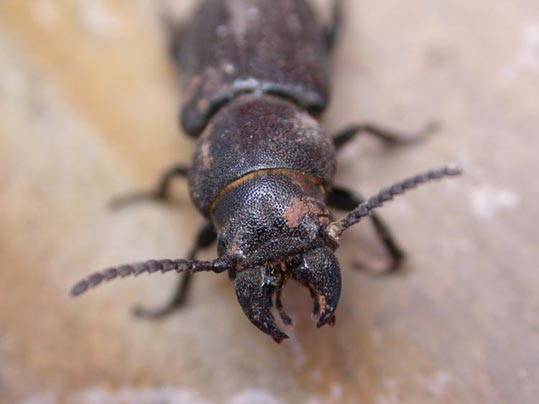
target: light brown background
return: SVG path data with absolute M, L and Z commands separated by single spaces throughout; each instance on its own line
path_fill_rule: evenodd
M 133 320 L 128 310 L 138 302 L 157 306 L 166 300 L 175 282 L 174 275 L 146 277 L 112 284 L 75 301 L 66 296 L 71 284 L 89 272 L 113 264 L 150 258 L 183 257 L 201 220 L 189 202 L 186 185 L 179 180 L 171 205 L 146 204 L 111 213 L 106 206 L 111 197 L 133 189 L 148 188 L 168 165 L 188 161 L 193 144 L 176 129 L 176 114 L 180 100 L 174 72 L 165 52 L 159 11 L 163 6 L 185 19 L 194 1 L 162 2 L 147 0 L 33 0 L 0 0 L 0 403 L 50 404 L 55 403 L 249 403 L 535 403 L 539 394 L 538 150 L 539 110 L 539 3 L 535 0 L 418 0 L 348 1 L 345 27 L 334 60 L 334 98 L 323 122 L 330 132 L 348 123 L 368 120 L 412 131 L 433 117 L 444 123 L 438 135 L 416 147 L 389 150 L 373 139 L 361 138 L 341 152 L 337 182 L 369 194 L 406 175 L 448 162 L 457 162 L 466 170 L 466 177 L 426 187 L 385 207 L 382 213 L 410 255 L 405 274 L 379 278 L 352 270 L 353 261 L 383 256 L 368 224 L 347 234 L 339 251 L 345 284 L 335 329 L 316 330 L 308 315 L 311 304 L 305 290 L 289 285 L 284 302 L 297 321 L 292 340 L 279 346 L 251 326 L 242 313 L 226 276 L 198 275 L 188 308 L 157 324 Z M 327 2 L 318 1 L 322 14 L 327 13 Z

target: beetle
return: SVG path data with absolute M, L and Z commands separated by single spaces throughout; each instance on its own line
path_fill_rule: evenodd
M 238 301 L 249 321 L 279 343 L 288 336 L 278 328 L 271 311 L 273 305 L 286 325 L 293 323 L 281 303 L 281 291 L 287 280 L 293 279 L 308 288 L 314 301 L 313 313 L 317 327 L 335 324 L 335 315 L 341 292 L 340 268 L 335 253 L 342 233 L 365 217 L 370 217 L 392 260 L 392 270 L 398 267 L 404 255 L 384 223 L 373 211 L 397 195 L 428 181 L 461 174 L 460 169 L 448 166 L 413 176 L 384 189 L 367 200 L 351 191 L 333 184 L 336 152 L 359 134 L 366 133 L 390 143 L 404 143 L 426 134 L 432 127 L 411 138 L 370 124 L 350 126 L 331 137 L 326 136 L 318 119 L 329 101 L 329 60 L 340 26 L 342 11 L 340 2 L 335 0 L 329 26 L 321 26 L 306 0 L 203 0 L 188 25 L 171 31 L 173 57 L 181 74 L 183 101 L 180 120 L 183 130 L 197 141 L 192 166 L 175 166 L 164 174 L 156 190 L 148 193 L 138 193 L 116 201 L 116 206 L 142 199 L 166 200 L 171 182 L 175 177 L 188 177 L 193 204 L 207 221 L 186 259 L 156 260 L 110 268 L 93 274 L 75 284 L 70 293 L 76 296 L 104 281 L 144 273 L 177 271 L 184 274 L 171 303 L 159 310 L 137 309 L 138 316 L 155 318 L 164 316 L 184 304 L 193 272 L 227 272 L 234 283 Z M 198 261 L 196 256 L 200 249 L 208 247 L 216 240 L 218 256 L 214 261 Z M 350 211 L 337 221 L 329 208 Z

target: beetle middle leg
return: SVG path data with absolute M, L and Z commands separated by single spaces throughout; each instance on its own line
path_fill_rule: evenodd
M 326 44 L 327 49 L 332 52 L 338 39 L 341 30 L 343 17 L 343 13 L 342 0 L 333 0 L 331 15 L 329 24 L 325 28 L 324 33 Z
M 337 132 L 333 137 L 334 146 L 338 150 L 343 146 L 360 134 L 369 134 L 378 138 L 386 143 L 394 145 L 406 145 L 413 144 L 422 140 L 426 137 L 430 135 L 438 129 L 438 122 L 431 121 L 416 133 L 405 134 L 376 125 L 367 123 L 365 124 L 353 125 L 345 128 Z
M 188 272 L 184 273 L 179 281 L 171 301 L 163 307 L 158 309 L 148 309 L 140 307 L 135 307 L 134 311 L 134 315 L 138 317 L 150 319 L 160 319 L 180 308 L 186 303 L 189 290 L 192 283 L 193 274 Z M 199 231 L 195 244 L 192 248 L 186 260 L 194 260 L 201 249 L 211 246 L 217 240 L 217 234 L 212 223 L 206 223 Z
M 171 185 L 173 180 L 177 177 L 187 177 L 189 171 L 189 167 L 182 165 L 174 166 L 167 170 L 161 177 L 158 184 L 154 190 L 136 192 L 118 197 L 111 201 L 111 207 L 114 209 L 126 206 L 132 203 L 151 200 L 160 201 L 164 201 L 168 199 Z
M 376 213 L 372 213 L 370 218 L 377 234 L 391 258 L 391 263 L 385 268 L 384 272 L 393 272 L 399 269 L 405 257 L 405 253 L 401 248 L 388 227 L 380 217 Z M 327 202 L 328 206 L 345 211 L 349 211 L 353 209 L 365 200 L 361 195 L 355 194 L 351 191 L 340 187 L 335 187 L 328 193 Z

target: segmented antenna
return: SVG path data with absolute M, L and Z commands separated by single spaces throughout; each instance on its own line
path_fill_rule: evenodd
M 424 173 L 413 176 L 382 190 L 377 194 L 359 205 L 345 216 L 337 221 L 330 224 L 326 230 L 326 234 L 333 240 L 337 241 L 344 231 L 353 225 L 357 223 L 364 217 L 368 216 L 375 209 L 381 206 L 385 202 L 391 200 L 395 196 L 402 194 L 407 191 L 416 187 L 421 184 L 440 179 L 444 177 L 458 176 L 462 174 L 462 170 L 457 167 L 448 166 L 440 168 L 432 169 Z
M 103 281 L 109 281 L 116 278 L 122 278 L 133 275 L 137 276 L 145 272 L 152 273 L 159 271 L 165 273 L 170 271 L 194 273 L 192 272 L 210 271 L 218 273 L 225 271 L 229 268 L 229 263 L 223 256 L 213 261 L 202 261 L 178 259 L 149 260 L 149 261 L 123 265 L 109 268 L 103 271 L 94 273 L 76 283 L 72 288 L 70 292 L 71 296 L 75 297 L 83 293 L 90 288 L 94 288 L 99 285 Z

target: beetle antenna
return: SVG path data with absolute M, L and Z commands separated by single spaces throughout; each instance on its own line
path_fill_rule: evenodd
M 85 292 L 90 288 L 94 288 L 99 285 L 103 281 L 109 281 L 116 278 L 123 278 L 132 275 L 137 276 L 145 272 L 150 274 L 159 271 L 165 273 L 173 270 L 179 273 L 184 272 L 194 273 L 195 272 L 209 271 L 219 273 L 229 269 L 230 265 L 230 261 L 223 256 L 213 261 L 202 261 L 178 259 L 173 260 L 169 259 L 155 260 L 123 265 L 116 267 L 112 267 L 102 271 L 94 273 L 81 280 L 74 285 L 70 292 L 71 296 L 75 297 Z
M 421 184 L 447 177 L 458 176 L 462 174 L 462 169 L 452 166 L 448 166 L 430 170 L 424 173 L 413 176 L 396 183 L 387 188 L 382 189 L 378 194 L 361 203 L 357 207 L 342 218 L 328 225 L 325 232 L 332 240 L 337 241 L 345 230 L 357 223 L 363 218 L 370 215 L 373 210 L 381 207 L 383 203 L 392 199 L 396 196 L 404 193 L 409 190 L 414 188 Z

